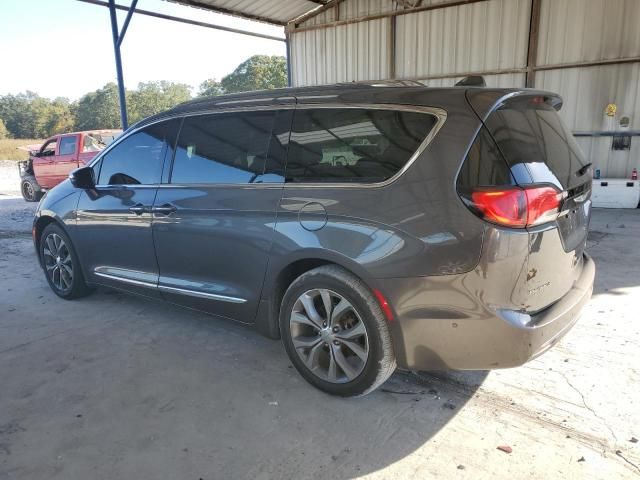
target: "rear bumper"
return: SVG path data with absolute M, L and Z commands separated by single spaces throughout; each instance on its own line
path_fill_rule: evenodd
M 494 309 L 482 303 L 482 293 L 469 286 L 472 282 L 462 276 L 452 279 L 435 278 L 407 279 L 397 279 L 385 281 L 383 287 L 388 291 L 391 304 L 397 307 L 397 318 L 390 324 L 398 365 L 402 368 L 419 370 L 450 369 L 471 370 L 505 368 L 519 366 L 543 353 L 557 343 L 578 320 L 581 310 L 591 297 L 595 273 L 595 265 L 592 259 L 585 254 L 582 272 L 571 290 L 557 302 L 535 315 L 524 314 L 511 310 Z

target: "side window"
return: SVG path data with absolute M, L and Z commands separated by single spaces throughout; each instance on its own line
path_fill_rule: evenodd
M 171 177 L 171 183 L 193 184 L 198 183 L 210 183 L 227 184 L 269 182 L 278 181 L 278 174 L 264 175 L 266 162 L 274 172 L 282 168 L 267 160 L 276 111 L 256 111 L 252 112 L 223 113 L 185 117 L 179 136 Z
M 116 145 L 102 158 L 98 184 L 103 185 L 142 184 L 155 184 L 160 183 L 164 157 L 168 144 L 172 145 L 178 121 L 172 120 L 151 125 L 129 136 Z
M 39 156 L 43 157 L 56 155 L 55 154 L 55 153 L 57 145 L 57 141 L 58 140 L 54 139 L 48 142 L 44 145 L 43 146 L 40 151 Z
M 391 177 L 403 168 L 437 122 L 437 118 L 432 114 L 386 110 L 341 108 L 333 109 L 319 108 L 317 109 L 299 109 L 295 112 L 290 141 L 286 172 L 287 182 L 359 182 L 370 183 L 383 181 Z
M 76 152 L 77 137 L 75 136 L 70 136 L 62 137 L 60 140 L 59 155 L 68 155 L 75 154 Z

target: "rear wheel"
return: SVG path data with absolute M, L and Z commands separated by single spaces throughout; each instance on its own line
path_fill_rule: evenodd
M 44 272 L 51 289 L 60 297 L 66 299 L 71 299 L 85 296 L 91 291 L 85 282 L 80 266 L 78 258 L 70 239 L 60 226 L 51 223 L 44 230 L 40 240 L 39 251 Z
M 31 176 L 27 176 L 22 178 L 21 183 L 21 192 L 24 199 L 28 202 L 36 202 L 40 200 L 43 194 L 40 187 L 35 178 Z
M 284 295 L 280 313 L 280 327 L 284 344 L 290 359 L 298 371 L 309 383 L 330 394 L 342 396 L 355 396 L 369 393 L 385 381 L 395 371 L 396 363 L 391 344 L 391 339 L 384 315 L 371 292 L 361 280 L 338 266 L 323 266 L 307 272 L 296 279 Z

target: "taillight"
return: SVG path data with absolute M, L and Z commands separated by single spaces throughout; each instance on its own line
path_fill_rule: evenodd
M 482 218 L 492 223 L 513 228 L 523 228 L 548 222 L 557 219 L 563 194 L 552 187 L 532 187 L 524 188 L 508 186 L 503 188 L 497 187 L 472 190 L 470 197 L 467 202 L 472 211 Z

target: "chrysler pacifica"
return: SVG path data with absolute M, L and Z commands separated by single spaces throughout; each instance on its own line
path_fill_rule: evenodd
M 246 93 L 191 101 L 135 124 L 86 166 L 73 172 L 68 180 L 48 192 L 38 207 L 32 234 L 47 281 L 57 295 L 68 300 L 82 296 L 99 284 L 158 299 L 248 324 L 270 338 L 281 338 L 292 363 L 307 381 L 328 393 L 345 396 L 365 394 L 380 385 L 396 369 L 488 369 L 518 366 L 549 349 L 571 328 L 591 294 L 595 270 L 593 260 L 584 252 L 590 213 L 591 169 L 558 114 L 562 100 L 553 93 L 529 90 L 474 88 L 431 88 L 402 85 L 351 84 Z

